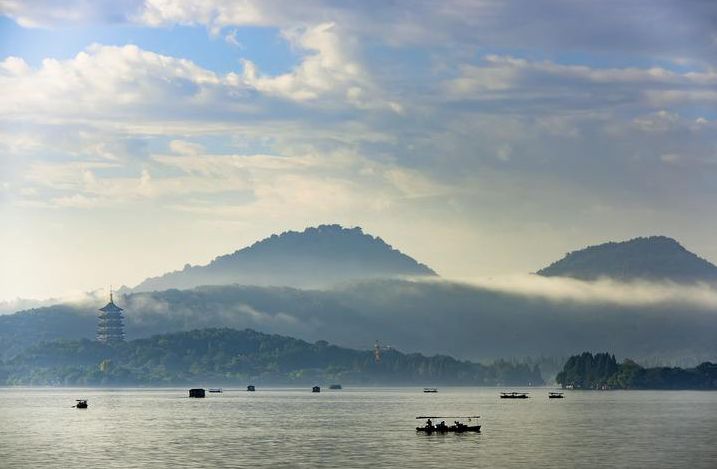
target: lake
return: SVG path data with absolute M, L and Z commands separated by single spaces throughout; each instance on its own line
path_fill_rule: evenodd
M 655 391 L 567 391 L 563 400 L 547 400 L 548 388 L 518 389 L 443 387 L 435 394 L 424 394 L 421 388 L 352 388 L 311 394 L 310 388 L 258 388 L 253 394 L 242 389 L 225 389 L 223 394 L 208 394 L 206 399 L 188 399 L 187 388 L 176 389 L 0 388 L 0 468 L 31 467 L 293 467 L 576 467 L 717 468 L 717 392 Z M 416 434 L 416 415 L 480 415 L 481 434 Z M 531 400 L 499 400 L 501 390 L 530 391 Z M 89 399 L 88 410 L 71 409 L 75 399 Z

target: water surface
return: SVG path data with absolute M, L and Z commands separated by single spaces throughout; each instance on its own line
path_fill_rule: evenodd
M 261 389 L 253 393 L 227 388 L 223 394 L 208 394 L 206 399 L 188 399 L 186 389 L 134 389 L 0 388 L 0 464 L 3 468 L 26 467 L 438 467 L 586 467 L 717 468 L 717 392 L 625 391 L 595 392 L 568 392 L 564 400 L 547 400 L 547 389 L 531 389 L 531 400 L 499 400 L 497 388 L 441 388 L 437 394 L 423 394 L 420 388 L 349 388 L 312 394 L 309 389 Z M 481 434 L 417 435 L 415 416 L 424 415 L 481 415 Z M 71 409 L 75 399 L 89 399 L 89 410 Z

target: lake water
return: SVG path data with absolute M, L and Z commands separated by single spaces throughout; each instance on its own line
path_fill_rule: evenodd
M 600 392 L 567 392 L 564 400 L 547 400 L 547 389 L 531 389 L 531 400 L 499 400 L 497 388 L 441 388 L 437 394 L 424 394 L 420 388 L 349 388 L 312 394 L 309 389 L 259 389 L 254 393 L 226 388 L 222 394 L 208 394 L 206 399 L 188 399 L 186 389 L 38 389 L 0 388 L 0 467 L 154 467 L 531 467 L 717 468 L 717 392 L 622 391 Z M 416 415 L 477 415 L 483 427 L 481 434 L 416 434 Z M 71 408 L 77 398 L 89 399 L 87 411 Z

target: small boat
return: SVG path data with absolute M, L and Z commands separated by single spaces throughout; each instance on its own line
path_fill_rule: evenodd
M 220 388 L 209 388 L 209 393 L 221 393 L 224 391 Z
M 319 393 L 321 390 L 320 386 L 313 386 L 312 388 L 312 392 L 315 393 Z
M 529 398 L 528 393 L 513 392 L 503 392 L 499 395 L 501 399 L 525 399 Z
M 255 390 L 255 386 L 253 385 L 248 385 L 247 387 L 247 391 L 252 392 L 256 391 Z
M 437 417 L 439 416 L 427 417 L 416 417 L 416 419 L 427 419 L 426 424 L 421 427 L 416 427 L 416 431 L 428 434 L 437 433 L 455 433 L 480 432 L 481 425 L 473 425 L 473 419 L 481 418 L 479 416 L 457 417 Z M 438 420 L 438 419 L 455 419 L 452 425 L 447 425 L 444 420 L 435 426 L 432 420 Z M 460 422 L 467 419 L 468 423 Z
M 564 398 L 564 396 L 562 392 L 549 392 L 548 396 L 550 400 L 551 399 L 560 399 Z
M 204 398 L 205 396 L 205 390 L 202 388 L 194 388 L 189 390 L 189 397 L 192 398 Z
M 342 389 L 342 385 L 340 384 L 331 384 L 329 388 L 329 389 L 334 390 L 340 390 Z
M 88 405 L 87 400 L 76 400 L 77 404 L 74 407 L 78 409 L 87 409 L 88 407 Z
M 431 388 L 427 387 L 423 389 L 424 394 L 425 393 L 437 393 L 438 391 L 438 389 L 436 388 Z

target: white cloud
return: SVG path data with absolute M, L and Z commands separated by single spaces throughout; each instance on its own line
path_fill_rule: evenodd
M 358 32 L 391 44 L 439 44 L 476 46 L 491 43 L 499 47 L 524 47 L 526 43 L 538 48 L 551 49 L 569 47 L 599 51 L 618 49 L 628 52 L 649 51 L 656 55 L 668 55 L 682 61 L 707 57 L 715 50 L 713 20 L 717 13 L 713 2 L 690 3 L 688 7 L 679 0 L 674 0 L 656 3 L 649 0 L 639 0 L 628 4 L 616 3 L 609 8 L 589 2 L 542 1 L 538 4 L 532 0 L 509 0 L 498 2 L 487 0 L 446 0 L 439 2 L 424 0 L 337 2 L 330 0 L 306 0 L 298 3 L 275 0 L 146 0 L 141 8 L 130 10 L 135 21 L 155 26 L 177 24 L 205 25 L 215 33 L 227 26 L 268 25 L 282 28 L 315 23 L 317 18 L 334 21 L 353 32 Z M 650 28 L 645 26 L 645 14 L 650 16 Z
M 674 113 L 671 113 L 665 110 L 661 110 L 645 116 L 636 117 L 633 122 L 636 127 L 647 132 L 662 132 L 673 129 L 680 123 L 680 119 L 678 115 Z
M 234 29 L 225 35 L 224 38 L 225 42 L 234 46 L 238 48 L 243 49 L 244 48 L 237 38 L 237 36 L 238 30 Z
M 188 60 L 170 57 L 143 50 L 131 44 L 121 47 L 94 45 L 69 60 L 44 59 L 40 68 L 33 69 L 11 57 L 0 63 L 3 72 L 0 76 L 1 101 L 0 108 L 5 118 L 16 117 L 32 117 L 37 120 L 68 119 L 86 120 L 91 119 L 106 120 L 141 113 L 148 113 L 160 103 L 159 112 L 168 114 L 184 107 L 195 108 L 209 102 L 222 102 L 216 95 L 221 94 L 223 98 L 240 92 L 240 86 L 232 74 L 221 76 L 200 67 Z
M 32 68 L 20 58 L 10 57 L 0 63 L 0 111 L 6 121 L 30 119 L 34 123 L 77 123 L 118 127 L 134 132 L 141 128 L 153 133 L 152 128 L 168 128 L 190 122 L 214 123 L 226 127 L 234 119 L 242 120 L 252 115 L 264 115 L 266 105 L 255 92 L 300 101 L 326 98 L 325 105 L 369 108 L 378 106 L 373 95 L 376 91 L 365 73 L 342 52 L 330 27 L 325 25 L 296 36 L 299 45 L 318 51 L 304 59 L 294 72 L 274 77 L 260 76 L 255 71 L 253 64 L 247 63 L 243 75 L 229 73 L 221 75 L 203 68 L 188 60 L 159 54 L 128 45 L 122 47 L 95 45 L 67 60 L 44 59 L 40 67 Z M 358 86 L 369 96 L 356 97 L 348 91 Z
M 271 26 L 281 28 L 310 25 L 323 21 L 334 21 L 352 33 L 359 33 L 392 45 L 440 44 L 455 48 L 465 46 L 472 48 L 489 44 L 502 48 L 522 48 L 526 45 L 547 50 L 566 48 L 595 51 L 619 50 L 628 54 L 645 52 L 681 63 L 709 62 L 716 47 L 713 21 L 717 12 L 714 2 L 684 2 L 680 0 L 616 2 L 608 8 L 593 2 L 565 2 L 561 0 L 547 0 L 537 3 L 532 0 L 446 0 L 439 2 L 424 0 L 337 2 L 333 0 L 306 0 L 299 2 L 280 0 L 98 0 L 90 2 L 86 0 L 0 0 L 0 12 L 25 26 L 52 26 L 81 23 L 131 23 L 157 27 L 177 24 L 206 26 L 215 34 L 228 27 L 255 26 Z
M 374 162 L 355 154 L 342 152 L 325 154 L 315 153 L 287 156 L 259 154 L 249 155 L 217 155 L 201 153 L 202 147 L 191 142 L 173 140 L 169 145 L 175 154 L 156 154 L 137 175 L 117 175 L 117 163 L 97 162 L 36 163 L 31 165 L 24 178 L 38 189 L 21 195 L 18 207 L 89 208 L 155 203 L 180 210 L 231 219 L 243 215 L 258 216 L 262 214 L 276 216 L 315 213 L 330 217 L 337 212 L 381 212 L 404 204 L 412 199 L 444 196 L 448 189 L 420 172 L 391 164 Z
M 169 142 L 169 147 L 172 152 L 183 155 L 195 155 L 201 153 L 205 148 L 201 145 L 196 143 L 183 140 L 173 140 Z
M 222 188 L 227 191 L 241 189 L 250 190 L 254 195 L 252 203 L 274 213 L 297 209 L 308 210 L 319 207 L 331 207 L 341 210 L 353 208 L 373 210 L 401 200 L 422 197 L 436 197 L 446 194 L 447 188 L 419 172 L 391 164 L 374 162 L 355 154 L 346 153 L 314 154 L 292 156 L 260 155 L 195 155 L 189 156 L 155 155 L 154 160 L 162 164 L 180 169 L 190 177 L 211 180 L 215 189 Z M 186 184 L 184 191 L 192 192 L 197 185 Z
M 96 22 L 125 22 L 133 12 L 138 10 L 143 2 L 139 0 L 35 0 L 28 1 L 24 0 L 0 0 L 0 14 L 13 18 L 17 23 L 25 27 L 50 27 L 59 25 Z
M 402 109 L 399 104 L 385 99 L 357 59 L 356 54 L 350 44 L 351 39 L 339 34 L 337 24 L 329 22 L 306 28 L 295 28 L 284 31 L 284 36 L 294 48 L 307 52 L 298 66 L 290 72 L 275 76 L 261 75 L 255 64 L 248 60 L 244 60 L 243 80 L 250 86 L 266 94 L 284 97 L 297 101 L 312 101 L 320 97 L 331 96 L 363 109 L 385 108 L 398 112 Z
M 458 69 L 458 76 L 445 81 L 443 85 L 449 97 L 456 100 L 467 99 L 510 102 L 546 101 L 550 108 L 578 108 L 593 109 L 599 107 L 616 107 L 627 103 L 654 106 L 684 102 L 716 99 L 717 73 L 712 71 L 679 73 L 659 67 L 647 68 L 603 68 L 580 65 L 567 65 L 546 61 L 535 61 L 507 56 L 486 55 L 480 65 L 461 65 Z
M 229 25 L 241 26 L 246 25 L 260 25 L 268 23 L 269 19 L 260 2 L 255 2 L 248 0 L 241 0 L 229 2 L 223 2 L 200 0 L 146 0 L 144 4 L 135 17 L 135 21 L 154 26 L 159 26 L 169 24 L 199 24 L 211 27 L 214 31 L 218 31 L 221 27 Z
M 485 278 L 463 279 L 463 281 L 478 287 L 501 292 L 548 299 L 554 301 L 562 301 L 591 304 L 609 304 L 634 306 L 679 305 L 683 306 L 688 305 L 711 310 L 717 309 L 717 286 L 699 283 L 687 285 L 670 282 L 630 281 L 629 282 L 612 280 L 607 278 L 591 281 L 560 277 L 545 277 L 537 275 L 510 275 Z

